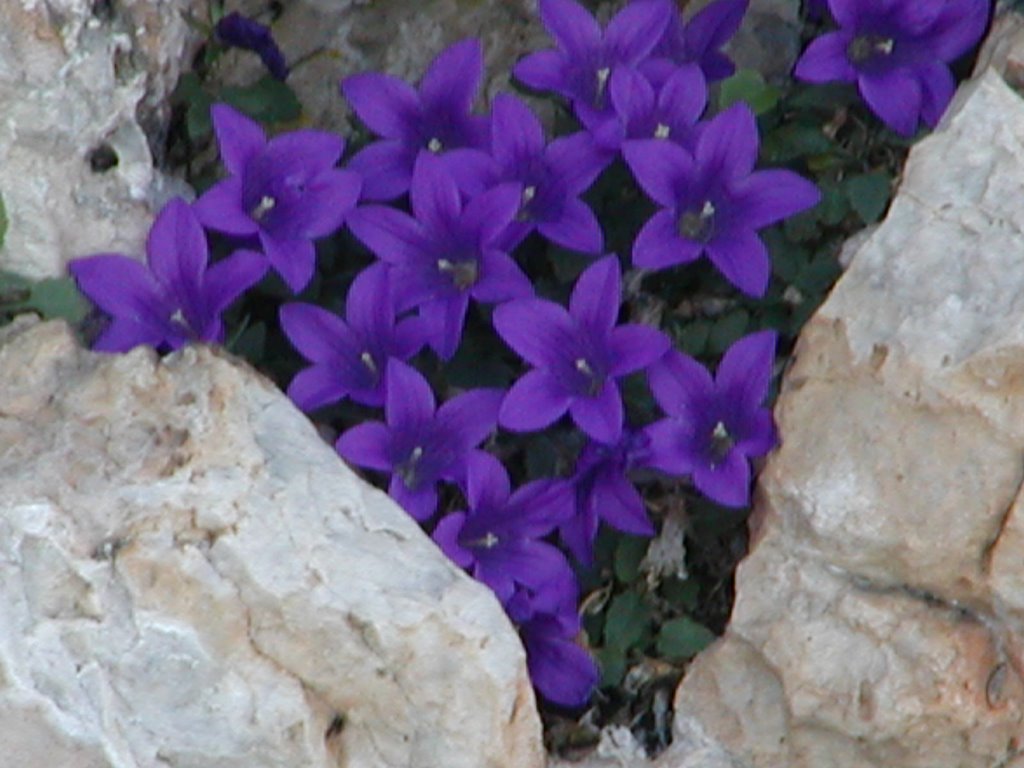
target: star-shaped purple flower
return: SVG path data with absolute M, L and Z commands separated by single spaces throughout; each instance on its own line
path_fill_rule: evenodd
M 547 145 L 540 122 L 528 106 L 515 96 L 499 93 L 492 103 L 491 155 L 475 150 L 456 150 L 451 156 L 459 186 L 471 195 L 504 182 L 515 182 L 522 185 L 522 201 L 517 216 L 509 225 L 501 239 L 503 247 L 511 251 L 535 229 L 548 239 L 564 247 L 584 253 L 597 254 L 603 250 L 603 234 L 599 223 L 590 208 L 578 198 L 593 182 L 613 158 L 609 153 L 598 148 L 590 134 L 584 131 L 556 139 Z
M 579 428 L 594 440 L 614 444 L 621 436 L 624 417 L 623 406 L 616 379 L 648 366 L 663 355 L 670 346 L 668 338 L 658 330 L 642 324 L 616 325 L 621 301 L 621 277 L 617 258 L 613 254 L 595 262 L 581 274 L 571 295 L 569 310 L 553 302 L 535 298 L 515 300 L 499 306 L 493 314 L 494 327 L 507 344 L 533 367 L 512 386 L 501 405 L 499 420 L 502 426 L 515 431 L 537 430 L 552 424 L 568 411 Z
M 443 551 L 459 566 L 471 571 L 474 577 L 491 588 L 503 604 L 511 598 L 517 584 L 537 589 L 557 579 L 573 578 L 570 565 L 559 549 L 541 539 L 572 515 L 574 500 L 571 486 L 565 480 L 539 480 L 528 483 L 512 493 L 507 472 L 498 460 L 486 452 L 476 451 L 467 463 L 466 497 L 467 510 L 450 513 L 438 522 L 432 536 Z
M 570 100 L 578 118 L 589 129 L 593 130 L 612 115 L 607 93 L 609 80 L 615 69 L 622 66 L 635 67 L 648 56 L 661 37 L 670 19 L 671 6 L 662 0 L 635 0 L 613 16 L 603 31 L 592 15 L 573 0 L 539 0 L 539 9 L 542 23 L 556 43 L 558 48 L 539 51 L 528 55 L 518 62 L 513 71 L 514 76 L 524 84 L 539 91 L 552 91 Z
M 719 50 L 735 35 L 748 8 L 749 0 L 717 0 L 708 4 L 685 23 L 673 0 L 664 0 L 672 9 L 670 20 L 660 41 L 651 53 L 650 60 L 644 64 L 645 73 L 656 83 L 662 82 L 671 72 L 673 67 L 686 64 L 695 64 L 700 67 L 707 81 L 714 82 L 731 76 L 736 68 L 729 58 Z
M 642 498 L 628 476 L 629 470 L 647 466 L 649 439 L 645 431 L 624 430 L 621 439 L 613 445 L 591 442 L 584 447 L 578 458 L 572 479 L 576 496 L 576 515 L 559 527 L 560 537 L 577 561 L 588 565 L 592 562 L 593 546 L 601 519 L 615 529 L 638 536 L 652 536 L 655 530 L 649 518 Z
M 256 53 L 272 76 L 282 81 L 286 79 L 288 71 L 284 56 L 273 38 L 270 28 L 237 12 L 231 12 L 220 19 L 214 28 L 217 39 L 226 46 L 248 50 Z
M 217 104 L 210 109 L 223 163 L 231 175 L 213 186 L 193 206 L 203 226 L 236 236 L 257 236 L 271 264 L 293 291 L 300 292 L 312 278 L 315 262 L 314 240 L 337 231 L 358 200 L 362 179 L 356 174 L 334 168 L 344 149 L 344 139 L 324 131 L 300 130 L 286 133 L 269 140 L 259 125 L 227 105 Z
M 386 382 L 385 374 L 387 361 L 392 357 L 405 361 L 425 344 L 425 331 L 419 318 L 411 317 L 396 321 L 386 264 L 378 263 L 367 268 L 356 277 L 348 291 L 344 320 L 323 308 L 304 303 L 288 303 L 279 310 L 282 329 L 293 345 L 312 365 L 298 373 L 288 387 L 288 396 L 303 410 L 308 412 L 348 397 L 359 403 L 374 407 L 383 405 Z
M 518 628 L 527 654 L 527 664 L 531 679 L 538 692 L 547 700 L 566 707 L 578 707 L 585 704 L 600 677 L 597 667 L 590 655 L 575 641 L 582 628 L 576 606 L 578 587 L 573 579 L 555 579 L 537 590 L 520 587 L 506 605 L 506 611 Z
M 263 277 L 268 267 L 263 254 L 241 249 L 212 266 L 208 265 L 208 248 L 204 232 L 192 209 L 181 198 L 174 198 L 164 206 L 151 227 L 146 246 L 148 268 L 135 259 L 121 254 L 99 254 L 69 261 L 68 269 L 81 291 L 113 319 L 92 347 L 100 351 L 123 352 L 143 343 L 158 349 L 177 349 L 192 341 L 222 342 L 225 333 L 220 314 L 245 291 Z
M 656 400 L 668 417 L 648 427 L 651 466 L 676 475 L 691 474 L 697 489 L 716 502 L 733 508 L 749 504 L 750 470 L 748 458 L 764 455 L 774 447 L 777 441 L 770 411 L 762 406 L 771 381 L 777 335 L 771 331 L 761 331 L 738 340 L 725 353 L 718 366 L 714 380 L 701 364 L 675 350 L 648 371 L 649 382 Z
M 716 116 L 701 129 L 693 155 L 672 143 L 655 140 L 629 142 L 622 148 L 626 161 L 643 190 L 663 208 L 644 224 L 635 241 L 632 255 L 635 266 L 658 269 L 691 262 L 705 254 L 731 283 L 748 295 L 762 296 L 767 288 L 771 264 L 766 247 L 757 234 L 757 230 L 817 204 L 821 197 L 816 185 L 788 170 L 753 171 L 759 149 L 755 116 L 745 104 L 737 104 Z
M 911 2 L 895 2 L 891 0 L 829 0 L 829 7 L 840 28 L 815 39 L 797 62 L 794 73 L 797 78 L 816 83 L 835 81 L 856 82 L 860 93 L 871 110 L 893 131 L 906 136 L 913 135 L 920 121 L 933 128 L 937 124 L 953 95 L 955 84 L 948 65 L 977 43 L 986 27 L 992 3 L 987 0 L 915 0 Z
M 485 304 L 533 295 L 532 284 L 497 239 L 519 212 L 523 187 L 516 183 L 502 184 L 472 198 L 465 204 L 456 183 L 440 158 L 425 152 L 417 159 L 410 191 L 412 216 L 385 205 L 369 205 L 358 208 L 350 217 L 349 225 L 355 235 L 380 258 L 392 265 L 391 277 L 399 313 L 416 306 L 433 334 L 428 342 L 442 358 L 449 359 L 458 346 L 470 297 Z
M 441 481 L 463 482 L 469 453 L 496 427 L 497 413 L 503 392 L 492 389 L 474 389 L 456 396 L 437 408 L 430 386 L 419 373 L 404 363 L 392 358 L 387 364 L 386 375 L 385 412 L 386 422 L 365 422 L 349 429 L 339 437 L 335 448 L 341 456 L 352 463 L 369 469 L 390 472 L 389 494 L 415 519 L 422 521 L 433 515 L 437 505 L 437 483 Z
M 378 73 L 357 74 L 344 79 L 341 84 L 342 93 L 363 123 L 382 139 L 360 150 L 350 161 L 348 167 L 364 176 L 363 199 L 377 201 L 393 199 L 409 190 L 414 164 L 422 150 L 438 155 L 455 148 L 470 147 L 485 150 L 489 141 L 488 122 L 485 117 L 470 114 L 483 74 L 483 51 L 479 40 L 468 39 L 448 47 L 434 59 L 416 89 L 397 77 Z

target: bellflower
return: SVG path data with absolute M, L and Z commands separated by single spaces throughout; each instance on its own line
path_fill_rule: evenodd
M 625 430 L 620 440 L 613 445 L 591 442 L 584 447 L 578 458 L 572 480 L 576 497 L 576 515 L 559 527 L 561 539 L 579 562 L 589 565 L 592 561 L 593 545 L 601 519 L 615 529 L 634 535 L 651 536 L 655 530 L 646 512 L 645 504 L 638 491 L 628 477 L 629 470 L 646 465 L 649 441 L 646 432 Z
M 355 235 L 380 258 L 390 264 L 398 312 L 417 307 L 431 331 L 429 343 L 442 358 L 450 358 L 458 346 L 470 298 L 487 303 L 533 295 L 529 280 L 497 240 L 518 213 L 523 192 L 520 184 L 502 184 L 478 195 L 464 204 L 458 186 L 440 158 L 425 152 L 417 160 L 409 194 L 413 216 L 384 205 L 363 205 L 351 215 L 349 225 Z
M 224 46 L 241 48 L 258 54 L 264 65 L 274 78 L 282 81 L 286 79 L 288 71 L 284 56 L 272 36 L 270 28 L 237 12 L 232 12 L 219 19 L 214 29 L 216 37 Z
M 164 206 L 151 227 L 146 243 L 147 265 L 122 254 L 99 254 L 70 261 L 68 268 L 82 293 L 113 319 L 94 344 L 94 350 L 123 352 L 143 343 L 159 349 L 177 349 L 192 341 L 222 342 L 225 334 L 220 314 L 245 291 L 263 277 L 268 267 L 263 254 L 242 249 L 209 267 L 208 248 L 204 232 L 192 209 L 181 198 L 174 198 Z
M 656 329 L 640 324 L 616 325 L 621 299 L 621 277 L 617 258 L 613 254 L 595 262 L 581 274 L 571 296 L 568 310 L 553 302 L 535 298 L 515 300 L 499 306 L 493 314 L 494 328 L 507 344 L 534 367 L 515 382 L 502 403 L 499 418 L 501 425 L 515 431 L 537 430 L 550 425 L 568 411 L 579 428 L 594 440 L 614 444 L 621 436 L 624 417 L 623 406 L 616 379 L 648 366 L 663 355 L 669 346 L 669 339 Z
M 708 4 L 685 23 L 673 0 L 662 0 L 672 8 L 670 18 L 662 37 L 651 53 L 649 61 L 644 64 L 645 73 L 656 83 L 662 82 L 671 72 L 673 67 L 686 64 L 696 64 L 702 71 L 707 81 L 714 82 L 731 76 L 735 70 L 734 63 L 719 49 L 735 35 L 748 8 L 749 0 L 716 0 Z
M 443 551 L 458 565 L 471 571 L 474 577 L 491 588 L 504 605 L 511 598 L 517 584 L 536 589 L 558 579 L 573 578 L 570 565 L 559 549 L 541 539 L 572 514 L 574 500 L 571 485 L 561 480 L 540 480 L 531 482 L 512 492 L 507 473 L 499 461 L 489 454 L 479 451 L 470 456 L 467 466 L 466 494 L 467 510 L 450 513 L 438 522 L 433 537 Z
M 698 122 L 705 109 L 707 101 L 707 84 L 699 68 L 690 64 L 676 68 L 656 91 L 646 77 L 635 69 L 619 68 L 610 78 L 610 98 L 618 119 L 606 122 L 594 132 L 595 140 L 602 146 L 616 150 L 625 142 L 649 139 L 661 139 L 671 141 L 691 151 L 696 141 Z
M 797 62 L 794 73 L 797 78 L 816 83 L 834 81 L 855 82 L 868 107 L 892 130 L 904 136 L 913 135 L 920 121 L 933 128 L 937 124 L 953 95 L 956 86 L 948 65 L 977 43 L 986 26 L 991 4 L 988 0 L 915 0 L 911 2 L 894 2 L 890 0 L 829 0 L 829 7 L 840 28 L 815 39 Z
M 539 0 L 539 10 L 542 23 L 557 44 L 557 48 L 531 53 L 519 61 L 512 71 L 516 78 L 529 87 L 541 91 L 552 91 L 570 100 L 578 118 L 589 129 L 594 129 L 613 114 L 607 96 L 608 81 L 615 69 L 622 66 L 633 67 L 645 59 L 662 36 L 670 17 L 671 6 L 662 0 L 636 0 L 614 15 L 603 31 L 592 15 L 573 0 Z
M 755 115 L 741 102 L 718 114 L 702 128 L 692 155 L 674 144 L 657 140 L 630 142 L 623 147 L 624 157 L 641 187 L 662 208 L 643 226 L 633 245 L 633 264 L 655 270 L 691 262 L 705 254 L 731 283 L 748 295 L 762 297 L 767 287 L 771 264 L 766 247 L 757 234 L 757 230 L 817 204 L 821 195 L 814 184 L 787 170 L 753 171 L 759 149 Z
M 386 368 L 385 423 L 373 421 L 362 423 L 347 430 L 337 440 L 336 449 L 341 456 L 352 463 L 369 469 L 390 472 L 389 494 L 416 520 L 425 521 L 434 513 L 437 503 L 437 483 L 441 481 L 463 482 L 469 453 L 495 428 L 502 391 L 490 389 L 470 390 L 449 400 L 437 408 L 430 386 L 419 373 L 404 363 L 392 358 Z
M 459 147 L 470 147 L 486 150 L 489 140 L 487 118 L 469 114 L 483 77 L 483 51 L 479 40 L 468 39 L 448 47 L 434 59 L 416 89 L 397 77 L 378 73 L 357 74 L 343 79 L 341 91 L 361 121 L 382 139 L 362 149 L 350 160 L 348 167 L 364 176 L 363 199 L 377 201 L 393 199 L 409 190 L 414 164 L 421 151 L 437 154 Z
M 347 397 L 367 406 L 383 406 L 386 383 L 385 373 L 388 360 L 393 357 L 404 361 L 416 353 L 426 341 L 420 318 L 411 317 L 396 321 L 386 265 L 378 263 L 367 268 L 354 279 L 347 296 L 344 320 L 325 309 L 307 303 L 289 303 L 280 308 L 280 320 L 282 329 L 293 345 L 312 365 L 298 373 L 289 385 L 287 394 L 303 411 L 311 411 Z
M 268 140 L 260 125 L 225 104 L 217 104 L 210 109 L 223 163 L 231 175 L 212 187 L 193 205 L 200 220 L 207 228 L 237 236 L 257 236 L 271 264 L 293 291 L 300 292 L 312 278 L 315 264 L 315 250 L 312 240 L 332 233 L 338 229 L 358 199 L 361 183 L 359 175 L 333 167 L 344 152 L 344 139 L 331 133 L 312 130 L 292 131 Z
M 543 697 L 556 704 L 569 707 L 578 707 L 586 703 L 600 676 L 596 665 L 588 653 L 575 640 L 583 628 L 576 608 L 578 587 L 572 579 L 555 579 L 536 590 L 520 588 L 506 606 L 506 611 L 519 630 L 527 655 L 527 664 L 532 682 Z
M 766 454 L 777 442 L 770 411 L 762 406 L 770 384 L 777 335 L 771 331 L 760 331 L 738 340 L 723 355 L 713 379 L 704 367 L 687 355 L 674 351 L 649 370 L 649 381 L 654 397 L 668 417 L 648 427 L 651 466 L 673 474 L 690 474 L 697 488 L 715 502 L 732 507 L 745 506 L 749 501 L 750 472 L 748 458 Z
M 499 93 L 492 103 L 491 154 L 487 155 L 476 150 L 457 150 L 452 153 L 453 164 L 459 165 L 459 185 L 470 192 L 506 182 L 521 183 L 523 192 L 520 209 L 501 239 L 507 249 L 512 250 L 535 229 L 550 241 L 579 252 L 597 254 L 603 249 L 603 234 L 599 223 L 590 208 L 578 198 L 589 187 L 611 160 L 609 154 L 599 149 L 587 131 L 556 139 L 547 146 L 540 122 L 528 106 L 515 96 Z

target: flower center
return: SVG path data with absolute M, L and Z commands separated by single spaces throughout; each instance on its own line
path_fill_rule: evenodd
M 182 309 L 178 308 L 172 314 L 170 318 L 171 322 L 183 325 L 187 325 Z
M 872 34 L 866 34 L 855 37 L 847 47 L 847 54 L 852 63 L 859 63 L 876 56 L 888 56 L 892 54 L 895 42 L 893 38 Z
M 485 549 L 492 549 L 499 543 L 500 539 L 496 535 L 491 532 L 487 532 L 486 535 L 479 539 L 467 543 L 467 546 L 472 547 L 481 547 Z
M 599 102 L 604 93 L 611 71 L 609 67 L 602 67 L 596 71 L 596 101 Z
M 659 123 L 656 127 L 654 133 L 654 137 L 660 139 L 667 139 L 670 134 L 670 128 L 667 124 Z
M 715 466 L 725 458 L 733 448 L 735 441 L 728 431 L 724 423 L 720 420 L 716 424 L 711 434 L 710 447 L 710 451 L 712 459 L 712 466 Z
M 252 219 L 260 220 L 270 211 L 276 206 L 277 202 L 275 198 L 269 195 L 263 195 L 257 205 L 250 211 Z
M 683 212 L 678 221 L 678 231 L 681 236 L 691 240 L 706 243 L 714 232 L 714 218 L 717 210 L 711 200 L 706 200 L 699 211 L 689 209 Z
M 418 484 L 418 479 L 416 473 L 418 463 L 424 454 L 424 450 L 422 446 L 416 445 L 410 453 L 408 460 L 401 465 L 397 470 L 397 474 L 402 481 L 410 490 L 414 490 Z
M 378 369 L 372 356 L 369 351 L 365 351 L 360 354 L 360 359 L 362 362 L 371 373 L 375 375 L 378 373 Z
M 586 391 L 587 395 L 592 397 L 597 395 L 601 390 L 603 383 L 602 377 L 598 376 L 594 369 L 585 358 L 581 357 L 574 360 L 575 369 L 587 378 L 587 387 Z
M 443 258 L 437 261 L 437 266 L 439 271 L 450 276 L 455 287 L 460 290 L 464 290 L 472 286 L 477 282 L 479 275 L 479 268 L 476 260 L 470 260 L 453 262 Z
M 427 149 L 431 152 L 436 154 L 441 152 L 444 148 L 442 142 L 436 137 L 431 137 L 427 143 Z

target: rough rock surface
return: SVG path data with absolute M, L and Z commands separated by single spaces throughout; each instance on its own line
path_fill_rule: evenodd
M 1024 103 L 993 69 L 963 87 L 942 126 L 912 150 L 900 189 L 885 221 L 859 246 L 849 269 L 802 334 L 775 413 L 784 442 L 761 475 L 752 552 L 737 571 L 737 599 L 726 637 L 695 661 L 677 694 L 677 716 L 698 718 L 708 733 L 753 768 L 989 768 L 1011 764 L 1024 750 L 1024 500 L 1024 207 Z
M 0 191 L 10 222 L 0 257 L 0 268 L 36 278 L 61 275 L 68 259 L 98 251 L 140 252 L 155 207 L 180 188 L 156 172 L 143 125 L 160 126 L 166 118 L 166 99 L 195 40 L 180 14 L 187 8 L 200 9 L 205 0 L 133 0 L 113 3 L 88 0 L 6 0 L 0 4 L 0 174 Z M 102 170 L 115 157 L 117 165 Z M 93 170 L 91 160 L 103 161 Z
M 402 511 L 350 472 L 287 399 L 253 371 L 207 348 L 191 348 L 162 360 L 143 348 L 122 356 L 104 356 L 79 349 L 63 324 L 23 320 L 0 330 L 0 741 L 3 765 L 103 768 L 163 765 L 196 768 L 444 766 L 448 768 L 536 768 L 543 764 L 539 723 L 519 641 L 492 594 L 453 567 Z

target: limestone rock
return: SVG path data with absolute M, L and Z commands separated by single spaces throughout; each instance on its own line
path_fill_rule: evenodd
M 0 190 L 10 222 L 0 259 L 0 268 L 35 278 L 61 275 L 69 258 L 101 251 L 140 253 L 153 211 L 169 196 L 185 190 L 155 171 L 144 127 L 163 124 L 166 119 L 166 99 L 195 40 L 181 16 L 187 8 L 199 13 L 206 0 L 134 0 L 112 3 L 89 0 L 16 0 L 0 3 L 0 179 Z
M 80 350 L 63 324 L 23 320 L 0 331 L 0 740 L 6 765 L 100 768 L 164 765 L 199 768 L 444 766 L 448 768 L 539 768 L 543 763 L 539 724 L 518 638 L 490 592 L 458 571 L 396 505 L 354 475 L 283 395 L 251 370 L 208 348 L 190 348 L 162 360 L 146 349 L 111 357 Z
M 846 273 L 802 333 L 775 411 L 783 443 L 760 476 L 752 552 L 737 570 L 737 600 L 726 636 L 693 663 L 676 696 L 677 716 L 697 718 L 712 737 L 753 768 L 987 768 L 1008 763 L 1021 753 L 1024 724 L 1024 578 L 1022 493 L 1024 441 L 1024 190 L 1024 103 L 993 69 L 963 87 L 939 129 L 912 149 L 899 191 L 886 220 L 861 242 Z

